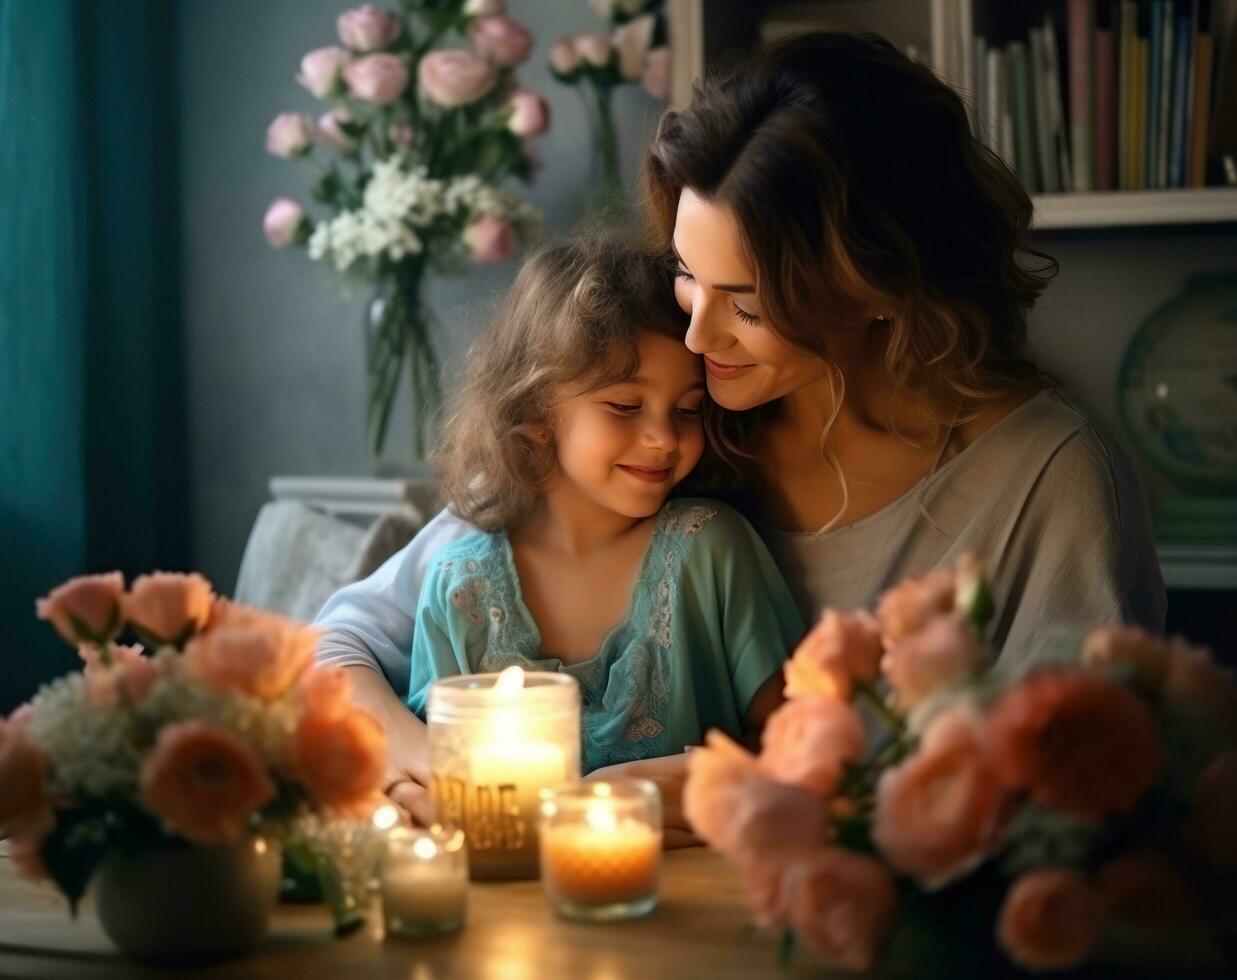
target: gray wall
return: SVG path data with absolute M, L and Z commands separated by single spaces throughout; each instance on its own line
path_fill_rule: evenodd
M 308 176 L 303 167 L 274 159 L 263 150 L 264 127 L 280 110 L 312 110 L 317 103 L 292 81 L 303 52 L 333 41 L 335 14 L 353 4 L 339 0 L 180 0 L 183 172 L 184 288 L 194 562 L 226 590 L 231 590 L 249 526 L 267 494 L 266 481 L 274 474 L 363 475 L 370 473 L 361 438 L 365 395 L 361 310 L 366 295 L 342 296 L 336 278 L 298 252 L 278 253 L 267 248 L 259 228 L 268 200 L 283 193 L 305 199 Z M 1196 270 L 1230 266 L 1237 251 L 1237 229 L 1215 228 L 1056 233 L 1039 236 L 1039 243 L 1061 261 L 1062 271 L 1033 317 L 1032 343 L 1040 360 L 1115 427 L 1115 382 L 1122 352 L 1137 326 Z M 528 196 L 546 211 L 553 230 L 566 231 L 579 218 L 590 165 L 585 118 L 574 92 L 552 81 L 544 65 L 550 43 L 560 35 L 598 27 L 584 0 L 508 0 L 512 14 L 535 30 L 539 46 L 520 76 L 552 101 L 553 129 L 540 143 L 546 165 Z M 430 295 L 441 323 L 435 340 L 450 365 L 514 273 L 513 265 L 437 284 Z M 634 87 L 621 97 L 619 117 L 631 172 L 638 148 L 655 124 L 660 108 Z M 398 405 L 389 442 L 398 456 L 407 444 L 406 412 Z
M 369 475 L 363 436 L 365 391 L 362 311 L 368 292 L 345 296 L 331 268 L 310 262 L 302 251 L 274 252 L 261 234 L 261 218 L 270 199 L 285 194 L 308 202 L 309 169 L 265 154 L 264 128 L 279 111 L 317 111 L 319 103 L 293 81 L 303 53 L 335 41 L 335 15 L 357 3 L 335 0 L 180 0 L 183 286 L 194 563 L 222 589 L 231 591 L 250 524 L 266 496 L 271 475 Z M 550 44 L 560 35 L 598 29 L 601 24 L 583 0 L 507 0 L 510 14 L 533 29 L 538 45 L 519 77 L 550 99 L 553 128 L 538 144 L 546 163 L 526 196 L 545 211 L 552 231 L 566 231 L 579 220 L 590 169 L 589 139 L 584 111 L 574 91 L 552 80 L 545 65 Z M 433 284 L 429 299 L 440 322 L 435 339 L 450 383 L 453 361 L 515 273 L 515 262 Z M 655 126 L 662 107 L 633 85 L 617 95 L 618 121 L 630 176 L 638 149 Z M 397 403 L 388 443 L 393 458 L 410 458 L 406 406 Z

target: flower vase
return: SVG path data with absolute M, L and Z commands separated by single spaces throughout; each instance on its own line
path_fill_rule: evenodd
M 585 201 L 586 212 L 605 223 L 618 222 L 626 216 L 626 202 L 623 187 L 618 136 L 613 110 L 613 86 L 597 82 L 590 84 L 581 84 L 578 89 L 585 106 L 591 132 L 591 152 L 588 190 Z
M 364 321 L 367 357 L 367 410 L 366 431 L 368 454 L 375 471 L 387 468 L 381 459 L 404 364 L 408 364 L 411 446 L 415 463 L 425 458 L 432 421 L 440 400 L 437 359 L 429 338 L 429 315 L 422 299 L 424 266 L 418 261 L 407 261 L 379 281 L 375 293 L 366 308 Z
M 105 933 L 122 951 L 134 959 L 162 963 L 209 962 L 251 950 L 265 935 L 279 893 L 281 858 L 279 849 L 261 838 L 250 838 L 230 846 L 153 846 L 135 850 L 113 847 L 100 862 L 93 883 L 94 904 Z

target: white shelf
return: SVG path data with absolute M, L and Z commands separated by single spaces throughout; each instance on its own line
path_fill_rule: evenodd
M 1075 228 L 1084 228 L 1237 222 L 1237 187 L 1210 187 L 1202 188 L 1169 190 L 1094 192 L 1063 194 L 1045 194 L 1033 196 L 1034 211 L 1033 228 L 1037 230 Z
M 1161 543 L 1157 548 L 1165 584 L 1168 588 L 1223 591 L 1228 590 L 1237 590 L 1237 545 L 1201 545 Z

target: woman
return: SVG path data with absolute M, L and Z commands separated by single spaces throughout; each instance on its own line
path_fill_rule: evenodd
M 807 618 L 824 606 L 865 606 L 890 584 L 975 551 L 987 559 L 998 611 L 993 643 L 1011 663 L 1031 656 L 1046 630 L 1122 620 L 1162 629 L 1165 599 L 1145 502 L 1129 461 L 1026 359 L 1026 313 L 1055 271 L 1055 262 L 1026 246 L 1032 203 L 1008 167 L 972 137 L 965 110 L 956 93 L 880 38 L 818 33 L 783 42 L 698 87 L 687 110 L 667 112 L 650 151 L 646 173 L 650 218 L 678 266 L 677 301 L 692 317 L 686 345 L 706 357 L 709 394 L 731 413 L 725 435 L 744 472 L 723 475 L 767 539 Z M 392 739 L 392 797 L 419 812 L 424 808 L 424 731 L 374 667 L 381 667 L 398 690 L 406 678 L 412 614 L 425 564 L 438 547 L 470 530 L 445 512 L 371 578 L 339 592 L 322 612 L 321 659 L 349 665 L 360 695 L 385 722 Z M 673 802 L 682 756 L 631 765 L 661 780 L 669 798 L 667 826 L 683 826 Z

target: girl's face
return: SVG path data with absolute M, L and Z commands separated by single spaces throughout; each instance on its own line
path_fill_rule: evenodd
M 560 478 L 552 492 L 565 490 L 582 496 L 607 510 L 635 519 L 656 514 L 675 485 L 688 475 L 702 456 L 704 440 L 701 413 L 705 390 L 702 362 L 678 341 L 652 332 L 641 335 L 639 369 L 636 377 L 568 398 L 555 405 L 553 426 Z
M 775 400 L 827 376 L 829 368 L 824 359 L 786 344 L 770 327 L 764 317 L 756 290 L 756 277 L 742 256 L 738 227 L 728 208 L 710 203 L 686 187 L 680 194 L 673 240 L 680 264 L 675 294 L 680 307 L 692 317 L 685 343 L 693 353 L 704 355 L 709 395 L 722 407 L 732 410 L 746 410 Z

